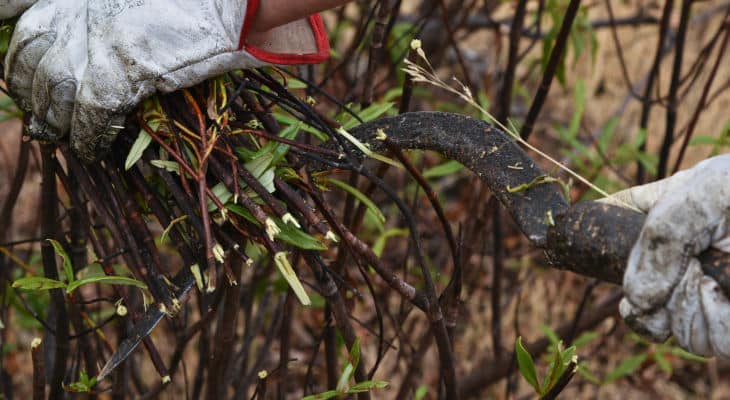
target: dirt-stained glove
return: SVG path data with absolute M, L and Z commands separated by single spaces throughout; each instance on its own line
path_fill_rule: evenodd
M 0 19 L 10 18 L 18 15 L 37 1 L 38 0 L 0 0 Z
M 255 0 L 77 0 L 71 1 L 39 0 L 22 15 L 16 26 L 6 60 L 6 82 L 21 108 L 32 113 L 30 129 L 33 136 L 44 140 L 57 140 L 70 132 L 70 146 L 80 158 L 88 162 L 102 157 L 123 126 L 125 115 L 144 98 L 156 92 L 169 92 L 194 85 L 214 76 L 231 70 L 273 64 L 289 64 L 321 61 L 328 54 L 328 44 L 319 15 L 276 28 L 272 41 L 259 47 L 248 46 L 245 39 L 247 27 L 256 13 L 259 1 Z
M 658 341 L 664 341 L 673 333 L 681 347 L 699 355 L 714 356 L 730 360 L 730 303 L 715 280 L 703 274 L 700 264 L 695 256 L 710 247 L 730 253 L 730 153 L 708 159 L 691 168 L 660 181 L 624 190 L 604 200 L 619 205 L 619 201 L 629 204 L 648 214 L 639 238 L 630 255 L 624 279 L 625 296 L 620 305 L 620 311 L 626 322 L 636 331 Z

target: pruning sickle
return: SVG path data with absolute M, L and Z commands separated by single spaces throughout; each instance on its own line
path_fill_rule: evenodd
M 166 307 L 164 302 L 158 302 L 147 309 L 142 318 L 137 321 L 133 327 L 129 336 L 122 341 L 113 355 L 107 362 L 97 376 L 97 382 L 105 378 L 134 351 L 137 347 L 154 329 L 162 320 L 166 315 L 170 315 L 170 311 Z M 172 279 L 173 284 L 179 289 L 174 294 L 173 303 L 180 304 L 187 298 L 187 295 L 195 283 L 195 278 L 189 268 L 185 268 Z
M 525 152 L 504 132 L 485 122 L 458 114 L 435 112 L 411 112 L 362 124 L 349 132 L 360 141 L 369 144 L 374 152 L 386 151 L 385 141 L 403 149 L 431 150 L 464 164 L 488 185 L 494 195 L 510 213 L 518 227 L 536 247 L 544 249 L 550 263 L 555 267 L 616 284 L 621 284 L 628 255 L 640 232 L 646 215 L 633 210 L 590 201 L 583 202 L 570 206 L 565 200 L 562 189 L 554 183 L 543 183 L 545 174 Z M 98 380 L 103 379 L 132 352 L 163 318 L 165 314 L 159 307 L 151 307 L 133 328 L 130 337 L 125 339 L 98 375 Z M 728 298 L 730 298 L 730 255 L 711 248 L 698 256 L 704 272 L 716 280 Z M 180 289 L 175 295 L 180 300 L 194 284 L 194 276 L 185 268 L 172 280 Z M 307 166 L 314 170 L 325 170 L 325 166 L 312 162 Z

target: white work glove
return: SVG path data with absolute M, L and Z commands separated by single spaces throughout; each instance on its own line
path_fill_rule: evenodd
M 708 159 L 689 169 L 657 182 L 631 188 L 618 193 L 603 201 L 620 205 L 617 200 L 627 203 L 648 214 L 640 235 L 630 254 L 623 284 L 625 296 L 620 305 L 620 313 L 632 329 L 656 341 L 665 341 L 672 333 L 681 347 L 693 353 L 705 356 L 716 356 L 730 361 L 730 303 L 715 280 L 703 274 L 697 255 L 710 247 L 730 253 L 730 153 Z
M 194 85 L 214 76 L 236 69 L 256 67 L 272 63 L 297 63 L 276 54 L 302 56 L 321 51 L 322 44 L 316 28 L 304 20 L 285 25 L 265 49 L 251 47 L 244 43 L 239 44 L 245 18 L 252 18 L 256 11 L 248 9 L 246 0 L 39 0 L 21 16 L 15 28 L 6 60 L 6 83 L 21 108 L 32 113 L 30 128 L 33 137 L 48 140 L 57 140 L 70 132 L 70 146 L 82 160 L 89 162 L 102 157 L 123 126 L 126 115 L 144 98 L 156 92 L 169 92 Z M 260 54 L 272 55 L 265 60 Z
M 13 17 L 21 13 L 26 9 L 36 2 L 38 0 L 0 0 L 0 19 L 4 19 Z

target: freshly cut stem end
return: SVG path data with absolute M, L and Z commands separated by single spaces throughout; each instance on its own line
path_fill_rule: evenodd
M 284 277 L 289 285 L 292 289 L 302 305 L 307 306 L 311 305 L 311 301 L 303 286 L 300 281 L 287 258 L 287 254 L 284 252 L 279 252 L 275 254 L 274 259 L 276 265 L 280 272 Z

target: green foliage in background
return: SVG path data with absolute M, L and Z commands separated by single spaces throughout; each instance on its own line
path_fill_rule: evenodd
M 566 373 L 574 373 L 577 366 L 576 346 L 574 345 L 564 349 L 561 341 L 555 346 L 553 351 L 548 354 L 549 366 L 544 378 L 540 381 L 535 367 L 535 363 L 531 354 L 527 350 L 522 343 L 522 338 L 518 337 L 515 343 L 515 352 L 520 372 L 525 380 L 532 386 L 538 396 L 541 397 L 548 393 Z
M 371 391 L 375 389 L 382 389 L 388 387 L 388 383 L 384 381 L 378 381 L 370 380 L 361 382 L 353 383 L 354 374 L 360 362 L 360 343 L 358 338 L 353 345 L 347 361 L 343 366 L 342 370 L 335 389 L 312 395 L 306 396 L 302 400 L 327 400 L 333 398 Z
M 70 295 L 75 290 L 83 285 L 94 284 L 126 285 L 137 287 L 146 291 L 147 287 L 143 282 L 129 277 L 112 275 L 98 275 L 90 276 L 79 279 L 76 278 L 70 257 L 61 244 L 54 240 L 50 239 L 48 240 L 52 245 L 55 252 L 62 260 L 63 273 L 65 280 L 57 280 L 40 276 L 33 276 L 20 278 L 14 281 L 12 285 L 15 288 L 30 290 L 47 290 L 59 288 L 65 289 L 66 293 Z

